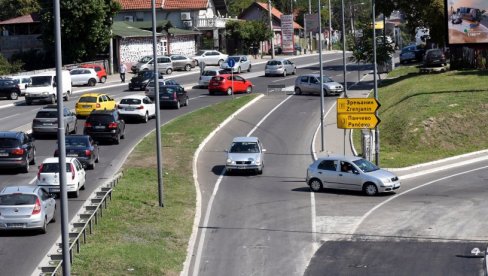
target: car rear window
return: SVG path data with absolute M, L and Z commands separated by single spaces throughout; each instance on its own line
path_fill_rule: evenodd
M 172 94 L 176 92 L 176 87 L 161 87 L 160 94 Z
M 442 52 L 440 51 L 432 51 L 427 54 L 431 57 L 436 58 L 441 56 L 442 54 Z
M 71 138 L 73 137 L 67 138 L 70 136 L 67 136 L 65 141 L 65 145 L 68 147 L 83 147 L 83 148 L 88 146 L 88 142 L 87 139 L 83 138 Z
M 36 118 L 57 118 L 57 111 L 40 111 L 36 114 Z
M 215 71 L 204 71 L 202 74 L 202 76 L 216 76 L 217 74 L 217 72 Z
M 19 147 L 21 142 L 14 138 L 0 138 L 0 148 L 12 148 Z
M 0 80 L 0 86 L 12 86 L 17 82 L 15 82 L 12 80 Z
M 282 64 L 281 61 L 280 61 L 270 60 L 272 61 L 268 61 L 267 64 L 268 65 L 281 65 Z
M 54 173 L 59 172 L 59 163 L 43 163 L 41 173 Z M 66 163 L 66 172 L 70 172 L 70 164 L 68 163 Z
M 14 193 L 15 194 L 10 194 L 0 195 L 0 205 L 17 205 L 15 206 L 24 205 L 31 205 L 35 204 L 37 198 L 38 197 L 32 194 L 28 194 Z
M 79 100 L 79 102 L 91 103 L 95 103 L 97 102 L 97 98 L 99 97 L 94 97 L 89 96 L 85 97 L 81 97 Z
M 120 104 L 141 104 L 141 100 L 139 99 L 122 99 L 120 102 Z
M 103 124 L 109 123 L 114 121 L 114 118 L 109 114 L 90 114 L 86 121 L 89 122 L 99 122 Z

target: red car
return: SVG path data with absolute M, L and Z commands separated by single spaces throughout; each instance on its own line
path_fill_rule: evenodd
M 220 92 L 225 93 L 228 95 L 232 95 L 234 90 L 234 94 L 239 92 L 246 93 L 252 93 L 252 89 L 253 85 L 250 81 L 245 79 L 241 76 L 229 74 L 220 74 L 222 75 L 212 77 L 208 85 L 208 90 L 211 95 L 215 94 L 216 92 Z
M 104 67 L 96 64 L 83 64 L 79 67 L 86 68 L 93 68 L 96 72 L 99 78 L 100 82 L 101 83 L 105 83 L 107 79 L 107 75 L 106 71 Z

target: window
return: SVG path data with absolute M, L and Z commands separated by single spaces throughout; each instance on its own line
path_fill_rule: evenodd
M 79 102 L 90 103 L 96 103 L 97 101 L 97 97 L 81 97 L 79 100 Z
M 332 171 L 336 171 L 336 167 L 337 161 L 335 160 L 324 160 L 318 165 L 318 169 Z
M 313 84 L 318 84 L 319 82 L 319 80 L 315 77 L 311 77 L 310 79 L 310 83 Z
M 307 76 L 303 76 L 300 78 L 300 82 L 304 83 L 308 83 L 308 81 L 309 77 Z
M 107 97 L 104 95 L 103 94 L 100 98 L 100 102 L 104 102 L 108 101 Z

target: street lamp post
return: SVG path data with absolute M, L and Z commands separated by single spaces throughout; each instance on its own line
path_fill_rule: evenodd
M 269 19 L 269 23 L 272 34 L 271 41 L 271 56 L 273 60 L 275 57 L 274 37 L 274 31 L 272 23 L 272 9 L 271 0 L 268 0 L 268 5 Z
M 321 139 L 321 150 L 323 153 L 324 149 L 324 139 L 325 141 L 324 134 L 324 101 L 323 80 L 323 70 L 322 49 L 322 38 L 321 17 L 321 4 L 320 0 L 318 0 L 318 11 L 319 33 L 319 56 L 320 78 L 320 101 L 321 115 L 320 119 Z
M 377 74 L 377 70 L 376 39 L 376 23 L 375 4 L 375 0 L 372 0 L 372 8 L 373 30 L 373 59 L 374 87 L 374 97 L 377 102 L 379 102 L 378 99 Z M 378 167 L 379 165 L 379 144 L 380 146 L 379 139 L 380 139 L 379 134 L 380 136 L 378 125 L 376 125 L 375 130 L 374 140 L 375 142 L 375 162 Z M 375 112 L 375 116 L 378 117 L 378 111 L 376 110 Z

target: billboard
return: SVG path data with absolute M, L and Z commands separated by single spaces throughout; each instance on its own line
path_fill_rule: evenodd
M 283 53 L 293 53 L 294 51 L 294 36 L 293 19 L 293 15 L 289 14 L 291 15 L 281 15 L 281 20 L 282 42 L 282 47 Z
M 314 35 L 315 34 L 319 32 L 319 25 L 318 14 L 316 13 L 314 14 L 305 14 L 305 19 L 304 17 L 305 23 L 305 32 L 307 36 L 311 31 Z
M 448 43 L 461 45 L 464 44 L 481 44 L 488 43 L 488 0 L 446 0 L 446 14 L 448 34 Z

